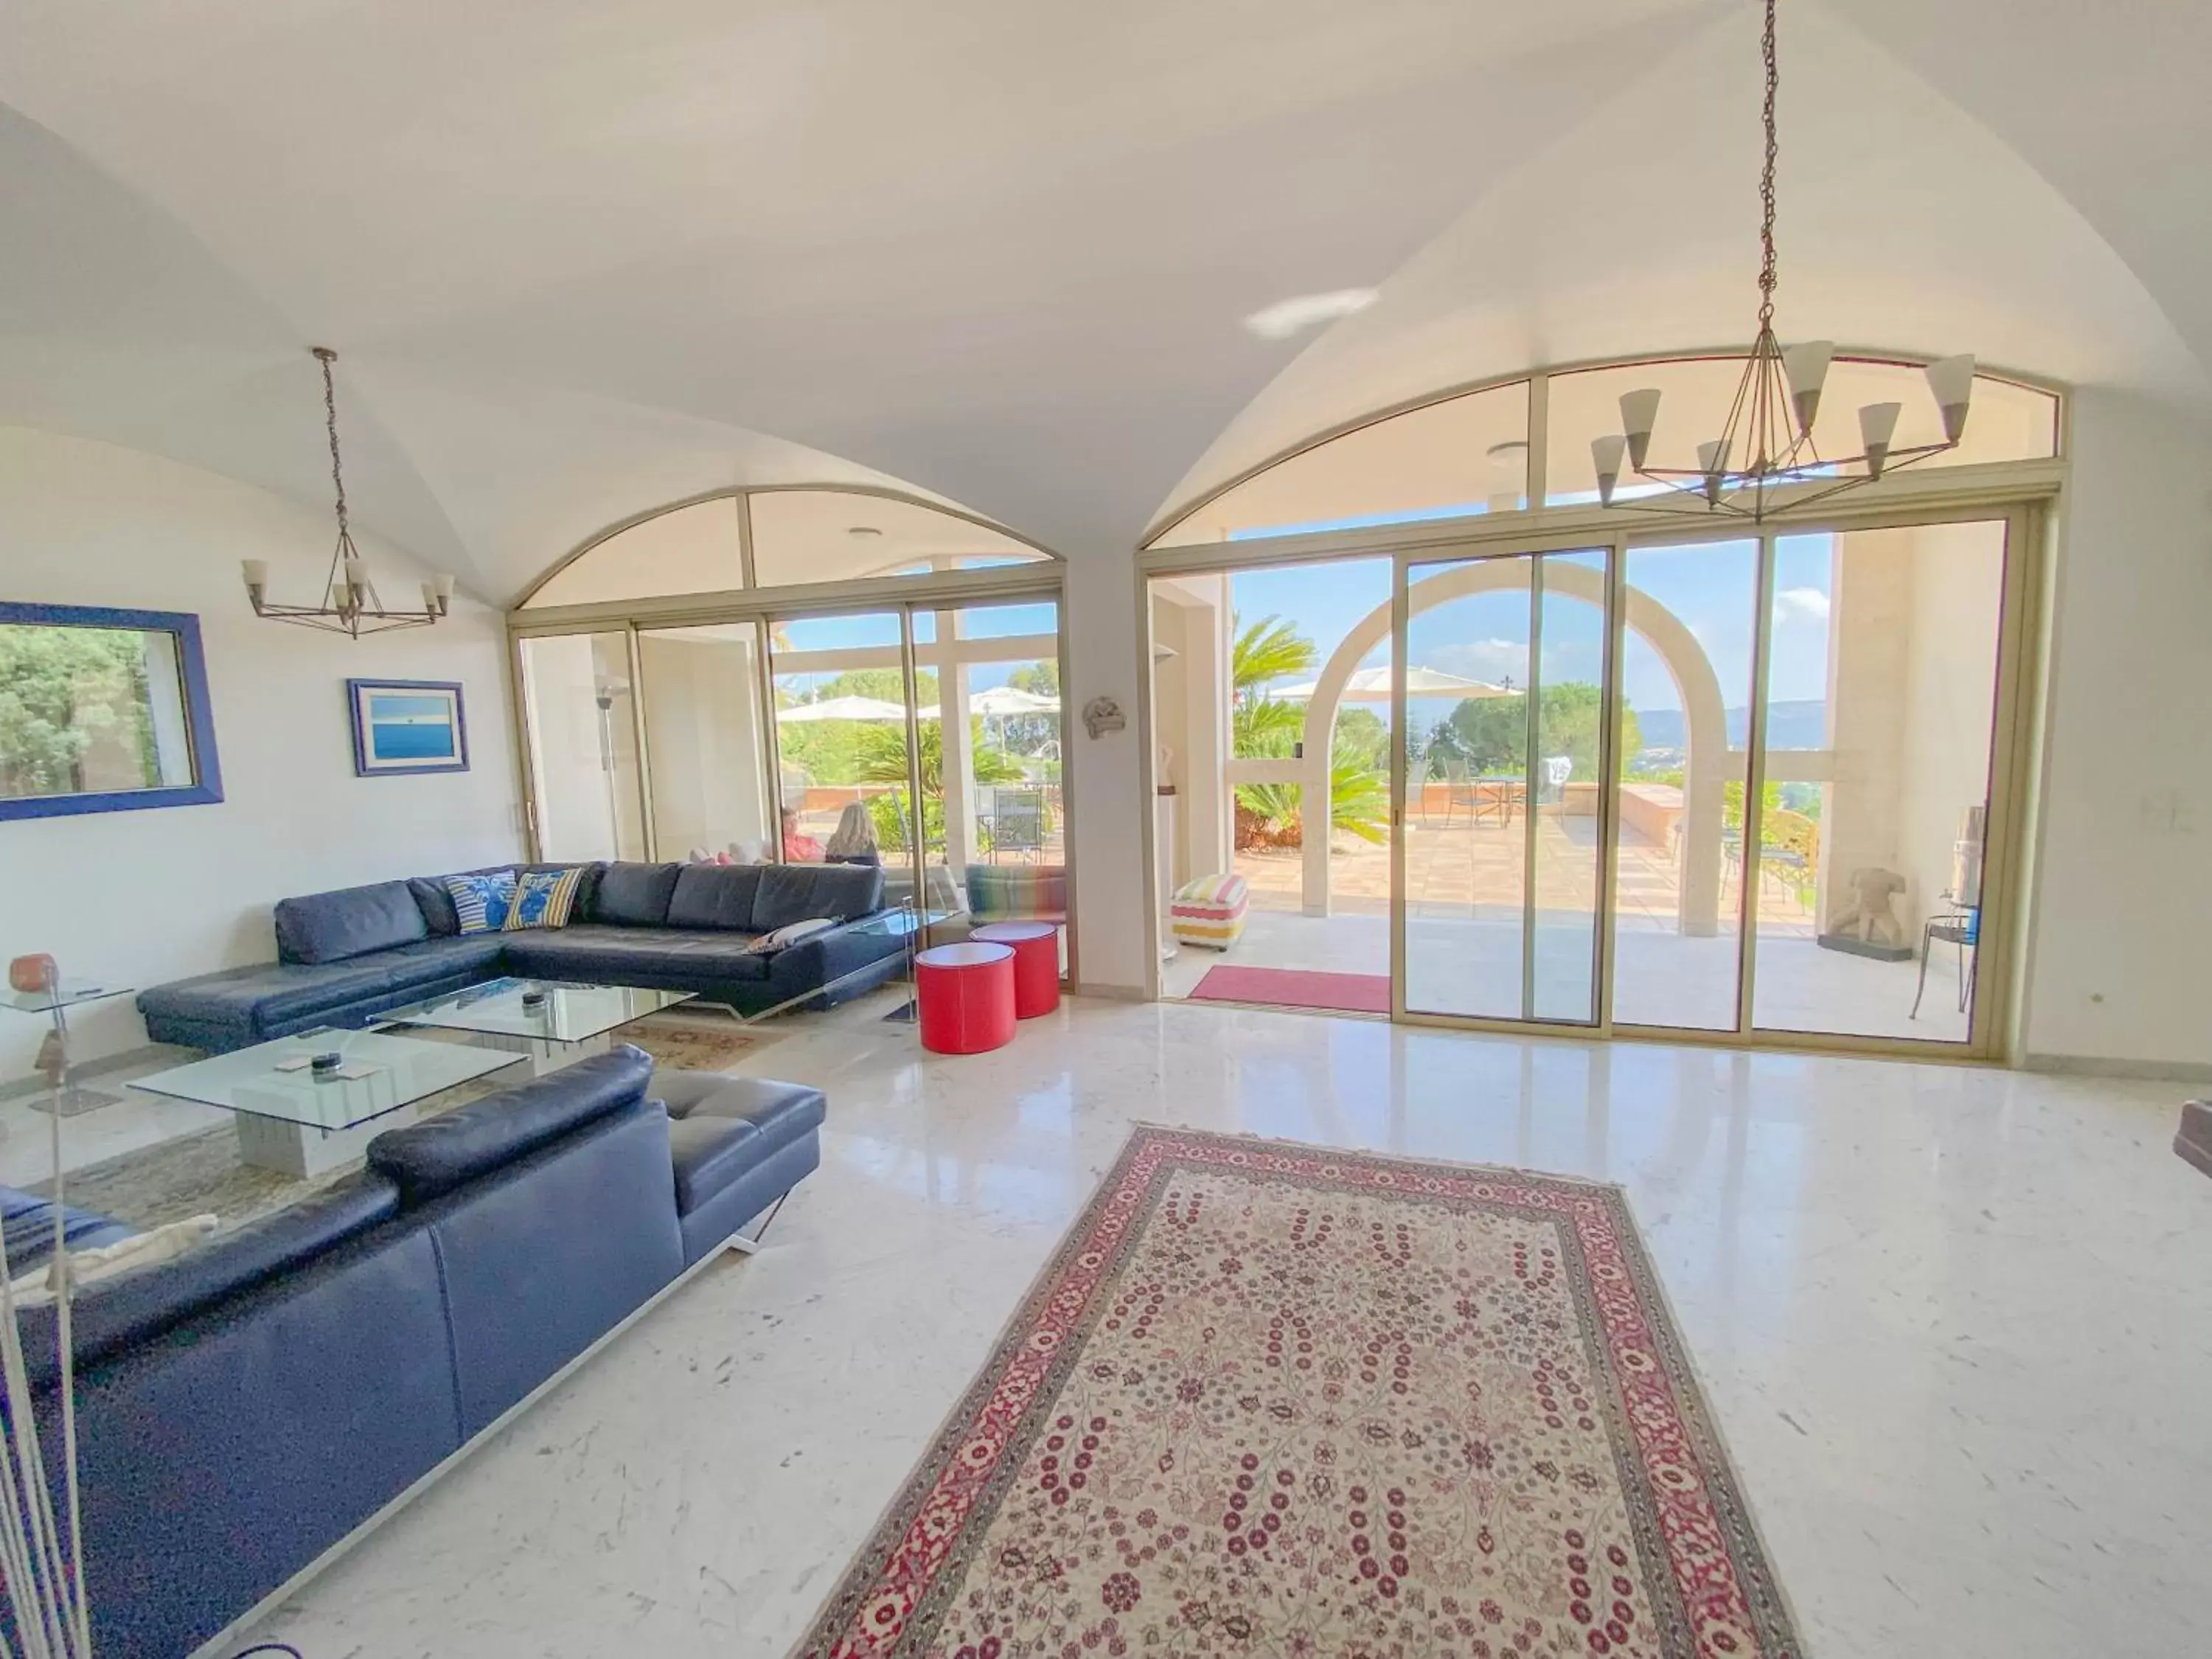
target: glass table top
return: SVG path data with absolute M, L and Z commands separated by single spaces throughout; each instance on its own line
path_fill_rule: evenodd
M 325 1030 L 289 1036 L 185 1065 L 130 1082 L 131 1088 L 325 1130 L 349 1128 L 521 1060 L 522 1054 L 456 1042 L 404 1036 L 386 1032 Z M 339 1074 L 317 1081 L 303 1062 L 331 1051 L 343 1056 Z
M 486 1035 L 527 1038 L 564 1043 L 588 1041 L 651 1014 L 696 999 L 694 993 L 627 987 L 588 985 L 505 978 L 387 1012 L 380 1018 L 381 1024 L 423 1026 Z M 523 998 L 532 992 L 542 994 L 543 1001 L 526 1007 Z
M 135 988 L 125 985 L 64 977 L 55 990 L 20 991 L 0 984 L 0 1006 L 32 1014 L 50 1014 L 57 1006 L 64 1008 L 130 994 Z

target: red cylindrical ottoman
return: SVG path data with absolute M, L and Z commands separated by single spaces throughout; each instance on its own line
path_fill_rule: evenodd
M 1054 1012 L 1060 1002 L 1060 968 L 1058 928 L 1054 924 L 1038 921 L 1013 921 L 987 924 L 973 930 L 972 940 L 1007 945 L 1014 951 L 1015 1008 L 1018 1018 L 1026 1019 Z
M 971 942 L 938 946 L 921 952 L 914 959 L 921 1041 L 925 1049 L 941 1054 L 974 1054 L 994 1049 L 1012 1041 L 1016 1027 L 1015 960 L 1013 949 L 1005 945 Z

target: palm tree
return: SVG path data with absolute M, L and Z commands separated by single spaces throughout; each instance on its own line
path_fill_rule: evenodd
M 1304 704 L 1275 700 L 1265 688 L 1279 679 L 1313 674 L 1319 662 L 1318 647 L 1288 622 L 1272 614 L 1238 629 L 1232 646 L 1232 752 L 1242 758 L 1289 756 L 1304 734 L 1307 711 Z M 1387 805 L 1385 778 L 1363 757 L 1331 743 L 1331 825 L 1370 843 L 1382 841 Z M 1298 790 L 1293 786 L 1239 785 L 1236 793 L 1238 805 L 1273 830 L 1299 817 Z

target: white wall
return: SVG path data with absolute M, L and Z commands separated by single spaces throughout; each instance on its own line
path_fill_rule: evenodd
M 2075 398 L 2071 468 L 2055 591 L 2052 678 L 2023 1049 L 2027 1056 L 2212 1066 L 2212 429 L 2138 398 L 2089 389 Z
M 1065 587 L 1069 653 L 1065 736 L 1073 797 L 1070 819 L 1079 977 L 1085 988 L 1139 992 L 1146 983 L 1147 934 L 1143 816 L 1150 804 L 1140 795 L 1139 746 L 1146 739 L 1138 709 L 1140 604 L 1132 550 L 1072 550 Z M 1084 706 L 1100 695 L 1113 697 L 1127 720 L 1124 730 L 1092 739 L 1084 727 Z
M 0 599 L 187 611 L 199 615 L 226 799 L 219 804 L 0 823 L 0 956 L 48 951 L 73 975 L 145 985 L 275 956 L 270 907 L 284 896 L 412 874 L 441 872 L 516 856 L 520 848 L 500 616 L 459 595 L 447 622 L 361 642 L 258 619 L 251 613 L 238 572 L 241 557 L 267 559 L 275 595 L 304 598 L 318 591 L 334 531 L 330 519 L 246 485 L 129 450 L 18 428 L 0 428 Z M 353 773 L 344 680 L 374 675 L 463 683 L 472 766 L 466 774 L 357 779 Z M 86 1009 L 76 1022 L 81 1060 L 131 1048 L 145 1040 L 133 1006 L 128 998 Z M 33 1020 L 10 1015 L 0 1028 L 0 1085 L 27 1075 L 40 1036 Z M 362 549 L 386 596 L 415 594 L 426 571 L 386 547 L 365 542 Z

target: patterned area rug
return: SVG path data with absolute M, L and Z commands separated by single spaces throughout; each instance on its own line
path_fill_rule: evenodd
M 305 1180 L 278 1171 L 240 1163 L 236 1129 L 228 1125 L 192 1133 L 98 1163 L 69 1175 L 66 1201 L 146 1229 L 203 1214 L 215 1214 L 227 1228 L 275 1211 L 325 1185 L 349 1178 L 361 1167 L 356 1164 Z M 722 1071 L 777 1037 L 776 1032 L 738 1026 L 718 1016 L 662 1015 L 651 1018 L 617 1034 L 651 1054 L 657 1064 L 675 1069 Z M 510 1076 L 498 1072 L 419 1102 L 416 1118 L 434 1116 L 528 1079 L 519 1069 Z M 44 1194 L 52 1184 L 41 1182 L 30 1190 Z
M 1784 1659 L 1801 1650 L 1620 1190 L 1514 1170 L 1419 1163 L 1242 1138 L 1139 1129 L 797 1652 L 990 1659 L 1060 1655 L 1498 1659 L 1575 1655 Z

